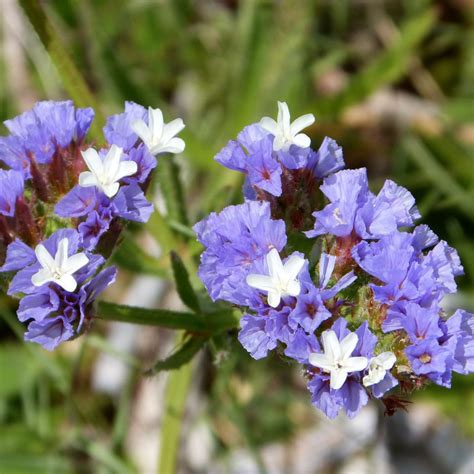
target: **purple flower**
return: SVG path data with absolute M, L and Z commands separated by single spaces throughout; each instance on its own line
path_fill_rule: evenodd
M 453 365 L 452 369 L 456 372 L 463 374 L 474 373 L 474 314 L 468 312 L 463 310 L 457 310 L 446 322 L 446 332 L 447 340 L 441 344 L 446 345 L 452 348 Z
M 422 340 L 437 338 L 443 335 L 442 331 L 439 326 L 439 311 L 423 308 L 415 303 L 409 303 L 405 305 L 404 310 L 405 315 L 402 319 L 401 324 L 403 328 L 407 333 L 412 343 L 416 343 Z
M 354 223 L 356 212 L 368 199 L 368 186 L 366 168 L 356 170 L 342 170 L 326 178 L 320 188 L 325 195 L 330 200 L 331 204 L 327 205 L 322 211 L 318 211 L 312 214 L 316 219 L 316 224 L 314 230 L 306 232 L 307 237 L 316 237 L 323 234 L 329 233 L 341 237 L 350 235 L 354 227 Z
M 312 395 L 313 404 L 324 412 L 328 417 L 334 418 L 342 408 L 350 418 L 354 417 L 368 401 L 368 395 L 361 383 L 361 376 L 368 363 L 368 357 L 372 356 L 377 339 L 369 330 L 367 322 L 360 326 L 354 334 L 347 329 L 347 321 L 340 317 L 333 325 L 331 330 L 323 332 L 323 341 L 324 355 L 317 352 L 311 354 L 308 358 L 311 365 L 320 368 L 322 372 L 315 372 L 314 369 L 310 369 L 311 378 L 308 387 Z
M 227 207 L 219 214 L 212 213 L 193 227 L 198 239 L 206 248 L 201 257 L 201 263 L 199 269 L 199 275 L 213 300 L 221 299 L 237 304 L 248 305 L 251 300 L 260 300 L 258 292 L 250 287 L 246 282 L 246 278 L 249 273 L 263 273 L 265 257 L 271 248 L 276 248 L 279 252 L 286 243 L 285 225 L 283 221 L 271 219 L 270 204 L 250 201 L 240 205 Z
M 272 156 L 272 142 L 269 137 L 267 137 L 259 142 L 257 149 L 247 157 L 247 162 L 249 182 L 259 188 L 266 191 L 275 196 L 280 196 L 282 191 L 281 178 L 282 170 L 279 164 Z
M 323 210 L 312 213 L 316 220 L 315 228 L 305 233 L 309 237 L 316 237 L 323 234 L 333 234 L 340 237 L 349 236 L 354 230 L 359 237 L 365 239 L 379 238 L 394 232 L 400 227 L 413 225 L 415 219 L 420 217 L 418 211 L 414 205 L 414 198 L 407 190 L 388 180 L 378 195 L 374 195 L 369 191 L 366 171 L 365 168 L 357 170 L 344 170 L 331 175 L 324 180 L 321 190 L 331 202 Z
M 253 316 L 246 313 L 240 320 L 241 329 L 238 336 L 238 340 L 254 359 L 260 359 L 266 357 L 269 351 L 273 350 L 277 344 L 277 340 L 266 331 L 267 319 L 265 316 Z
M 11 282 L 7 294 L 11 295 L 20 294 L 33 294 L 39 292 L 38 287 L 33 284 L 32 279 L 34 275 L 40 271 L 42 267 L 36 258 L 27 266 L 20 269 Z M 46 240 L 42 244 L 52 257 L 57 254 L 59 242 L 66 238 L 68 242 L 68 256 L 74 255 L 79 251 L 81 244 L 80 236 L 77 231 L 70 229 L 60 229 L 53 234 Z M 104 261 L 100 255 L 86 254 L 89 262 L 74 273 L 74 278 L 77 283 L 80 284 L 92 275 Z M 11 265 L 7 256 L 6 266 L 11 269 Z M 13 242 L 11 245 L 15 244 L 14 249 L 19 248 L 18 243 Z M 57 286 L 57 283 L 49 283 L 48 286 Z
M 439 374 L 443 374 L 446 370 L 450 355 L 450 351 L 446 348 L 441 346 L 436 339 L 429 339 L 410 346 L 405 349 L 405 353 L 410 361 L 414 373 L 418 375 L 427 375 L 429 378 L 436 379 Z
M 20 172 L 13 170 L 9 170 L 5 171 L 0 169 L 0 214 L 11 217 L 15 214 L 16 200 L 23 195 L 24 189 L 24 182 L 22 174 Z
M 24 169 L 25 179 L 29 174 L 29 157 L 31 156 L 40 164 L 49 163 L 53 155 L 58 148 L 67 148 L 73 141 L 81 142 L 87 132 L 94 117 L 93 109 L 78 109 L 74 108 L 72 101 L 44 101 L 38 103 L 30 110 L 10 120 L 4 121 L 5 125 L 11 133 L 10 137 L 2 138 L 0 146 L 0 158 L 14 169 Z M 14 166 L 6 155 L 9 151 L 13 151 L 20 159 L 22 164 Z
M 125 104 L 125 110 L 123 113 L 114 115 L 108 117 L 107 122 L 103 130 L 108 143 L 117 145 L 127 152 L 133 148 L 137 141 L 138 137 L 131 127 L 132 123 L 138 120 L 142 120 L 148 123 L 148 114 L 146 109 L 142 106 L 133 102 L 126 101 Z
M 342 148 L 331 138 L 325 137 L 317 152 L 311 152 L 307 164 L 307 168 L 310 169 L 316 178 L 322 179 L 338 171 L 342 170 L 345 166 Z
M 80 333 L 84 320 L 88 313 L 93 302 L 104 289 L 115 281 L 116 273 L 115 267 L 110 267 L 103 270 L 97 275 L 85 283 L 73 293 L 68 292 L 56 286 L 52 287 L 40 288 L 38 293 L 25 296 L 20 302 L 18 313 L 20 321 L 33 320 L 28 323 L 28 329 L 25 335 L 25 340 L 38 343 L 48 350 L 53 350 L 61 343 Z

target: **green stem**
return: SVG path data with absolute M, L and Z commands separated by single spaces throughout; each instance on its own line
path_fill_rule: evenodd
M 176 468 L 182 420 L 192 372 L 192 360 L 190 362 L 182 366 L 177 370 L 170 372 L 167 384 L 165 398 L 165 413 L 161 429 L 160 444 L 160 451 L 157 474 L 175 474 Z M 181 343 L 183 333 L 177 335 L 177 344 Z

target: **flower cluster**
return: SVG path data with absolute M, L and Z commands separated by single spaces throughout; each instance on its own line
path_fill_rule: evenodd
M 456 292 L 455 278 L 463 272 L 457 252 L 442 241 L 425 225 L 414 226 L 420 216 L 411 193 L 388 179 L 377 195 L 369 190 L 366 169 L 345 170 L 342 150 L 334 140 L 326 137 L 317 151 L 311 150 L 309 137 L 300 132 L 314 122 L 313 115 L 305 115 L 291 122 L 287 104 L 279 102 L 278 121 L 265 117 L 258 123 L 247 127 L 215 157 L 220 164 L 245 175 L 243 204 L 228 207 L 218 214 L 213 213 L 194 226 L 194 230 L 205 249 L 201 256 L 199 275 L 213 300 L 225 300 L 243 309 L 239 341 L 255 360 L 265 357 L 273 350 L 301 364 L 314 405 L 332 419 L 342 410 L 351 418 L 372 398 L 381 399 L 389 412 L 403 401 L 389 390 L 397 386 L 402 392 L 410 392 L 430 382 L 450 387 L 452 372 L 464 374 L 474 371 L 474 316 L 460 309 L 449 318 L 440 306 L 443 296 Z
M 161 153 L 178 153 L 184 150 L 184 142 L 175 135 L 185 127 L 180 118 L 165 125 L 160 109 L 146 109 L 138 104 L 127 102 L 123 113 L 109 117 L 104 128 L 106 143 L 101 149 L 96 149 L 86 142 L 86 136 L 94 117 L 93 109 L 76 109 L 70 101 L 37 103 L 34 108 L 4 123 L 11 134 L 0 138 L 0 177 L 0 257 L 2 282 L 8 284 L 7 294 L 21 298 L 17 314 L 20 321 L 28 323 L 25 340 L 37 342 L 49 350 L 81 333 L 91 318 L 93 302 L 100 293 L 116 279 L 116 269 L 105 265 L 127 221 L 146 222 L 154 207 L 144 196 L 157 163 L 155 156 Z

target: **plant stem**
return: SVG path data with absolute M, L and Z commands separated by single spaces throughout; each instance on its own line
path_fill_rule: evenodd
M 157 474 L 175 474 L 176 468 L 182 421 L 184 410 L 192 373 L 192 360 L 176 370 L 170 372 L 167 384 L 165 398 L 165 412 L 161 428 L 160 445 L 160 450 Z M 181 332 L 177 337 L 177 343 L 180 344 L 183 336 Z

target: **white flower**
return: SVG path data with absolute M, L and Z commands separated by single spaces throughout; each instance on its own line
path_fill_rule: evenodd
M 365 357 L 350 357 L 356 346 L 358 341 L 358 337 L 356 333 L 350 333 L 339 342 L 336 333 L 332 330 L 322 332 L 322 341 L 324 353 L 314 353 L 310 354 L 309 359 L 310 364 L 330 373 L 330 388 L 336 390 L 341 388 L 345 382 L 349 373 L 364 370 L 367 366 L 369 360 Z
M 155 109 L 149 107 L 148 112 L 148 125 L 142 120 L 134 121 L 131 125 L 132 130 L 136 133 L 145 144 L 149 150 L 151 154 L 156 155 L 160 153 L 181 153 L 185 148 L 185 142 L 180 138 L 174 136 L 186 127 L 181 118 L 176 119 L 165 125 L 162 112 L 159 108 Z
M 263 117 L 260 122 L 260 126 L 267 131 L 275 136 L 273 144 L 273 150 L 276 151 L 280 150 L 287 151 L 292 144 L 302 148 L 306 148 L 310 146 L 310 138 L 306 135 L 298 132 L 314 123 L 315 119 L 314 114 L 308 114 L 301 116 L 290 123 L 290 114 L 288 106 L 285 102 L 278 102 L 278 114 L 277 121 L 269 117 Z
M 38 261 L 43 268 L 33 275 L 31 279 L 33 285 L 40 286 L 46 283 L 51 282 L 56 283 L 68 292 L 72 292 L 77 288 L 77 283 L 75 279 L 72 275 L 81 268 L 85 266 L 89 261 L 88 257 L 83 253 L 79 253 L 68 257 L 68 247 L 69 243 L 67 237 L 59 241 L 57 251 L 54 259 L 45 247 L 40 244 L 36 247 L 35 251 Z
M 367 387 L 376 384 L 380 382 L 384 379 L 386 372 L 392 368 L 396 361 L 396 357 L 394 353 L 387 351 L 389 352 L 384 352 L 375 357 L 371 359 L 368 365 L 368 374 L 363 377 L 363 385 Z
M 137 172 L 137 163 L 133 161 L 120 161 L 123 150 L 116 145 L 112 145 L 108 151 L 106 156 L 103 161 L 95 149 L 91 148 L 81 152 L 82 156 L 90 171 L 82 172 L 79 176 L 79 185 L 83 187 L 95 186 L 102 190 L 106 196 L 110 198 L 116 195 L 120 187 L 119 180 L 125 177 L 133 175 Z
M 276 307 L 280 304 L 281 297 L 286 295 L 295 296 L 299 295 L 301 288 L 299 281 L 296 278 L 303 266 L 305 261 L 302 257 L 295 255 L 291 256 L 284 266 L 277 250 L 273 247 L 266 256 L 266 260 L 270 275 L 249 274 L 246 279 L 247 284 L 252 287 L 260 290 L 268 292 L 268 304 L 272 307 Z

